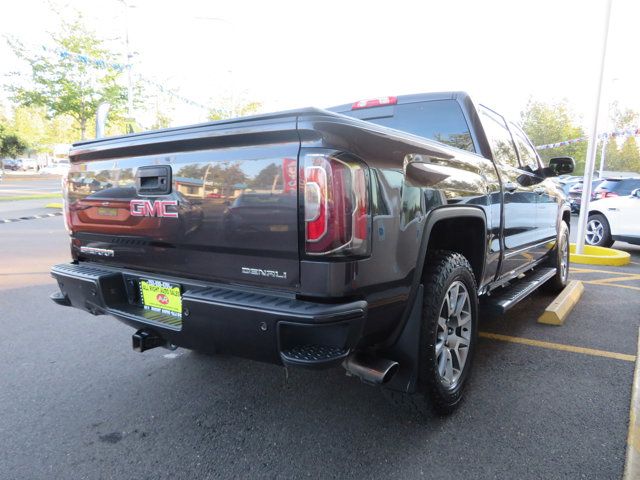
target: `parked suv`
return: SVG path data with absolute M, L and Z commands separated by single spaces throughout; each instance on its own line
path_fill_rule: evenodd
M 640 188 L 636 188 L 630 195 L 620 196 L 610 196 L 590 204 L 586 233 L 586 241 L 589 245 L 609 247 L 616 241 L 622 241 L 634 244 L 640 245 Z
M 640 177 L 636 178 L 610 178 L 606 179 L 599 184 L 598 187 L 593 190 L 592 196 L 592 200 L 597 200 L 605 198 L 630 195 L 632 191 L 640 187 Z

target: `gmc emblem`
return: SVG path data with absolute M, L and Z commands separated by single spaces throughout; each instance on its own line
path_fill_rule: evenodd
M 178 211 L 172 212 L 167 211 L 167 207 L 172 206 L 176 207 L 177 211 L 177 201 L 173 200 L 157 200 L 154 202 L 150 200 L 130 200 L 130 213 L 132 216 L 143 217 L 147 216 L 150 217 L 178 218 Z

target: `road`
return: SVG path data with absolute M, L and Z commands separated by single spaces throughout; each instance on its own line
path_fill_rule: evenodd
M 48 176 L 41 178 L 31 175 L 30 176 L 11 174 L 5 172 L 5 176 L 0 184 L 0 198 L 10 196 L 48 194 L 59 193 L 61 190 L 61 178 L 54 176 Z
M 0 462 L 3 479 L 138 478 L 460 478 L 619 478 L 623 469 L 633 362 L 480 338 L 469 396 L 458 412 L 449 418 L 420 419 L 387 403 L 377 390 L 346 376 L 341 369 L 322 371 L 290 370 L 288 380 L 282 368 L 224 356 L 211 357 L 188 351 L 155 349 L 140 355 L 131 350 L 131 329 L 106 316 L 97 317 L 51 303 L 47 297 L 57 287 L 47 273 L 50 265 L 68 260 L 68 239 L 60 216 L 0 225 L 0 323 L 2 327 L 0 375 Z M 622 272 L 621 282 L 632 289 L 586 283 L 585 296 L 563 328 L 538 325 L 535 320 L 550 299 L 541 294 L 521 304 L 503 318 L 483 317 L 481 331 L 635 355 L 638 323 L 640 283 L 623 279 L 640 273 L 640 265 L 621 268 L 605 267 L 602 271 Z M 588 282 L 608 275 L 576 269 L 572 275 Z M 640 249 L 635 249 L 633 262 L 640 262 Z

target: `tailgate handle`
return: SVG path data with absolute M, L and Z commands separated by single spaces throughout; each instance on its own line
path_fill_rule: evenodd
M 136 173 L 136 189 L 138 194 L 151 194 L 160 195 L 169 194 L 171 191 L 171 167 L 168 165 L 162 165 L 158 166 L 149 166 L 139 167 Z

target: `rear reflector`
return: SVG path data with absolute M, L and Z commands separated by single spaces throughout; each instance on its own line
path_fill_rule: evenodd
M 397 104 L 397 97 L 393 96 L 386 97 L 382 97 L 374 99 L 364 100 L 358 101 L 353 104 L 351 110 L 361 109 L 375 107 L 389 105 L 393 105 Z
M 368 170 L 362 163 L 349 159 L 341 159 L 320 154 L 309 154 L 304 157 L 304 200 L 305 246 L 306 253 L 312 255 L 369 255 L 370 219 L 368 189 Z

